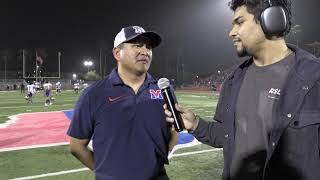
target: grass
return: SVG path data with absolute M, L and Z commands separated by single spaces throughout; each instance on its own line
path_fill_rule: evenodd
M 13 178 L 23 177 L 69 170 L 84 168 L 82 164 L 70 154 L 67 145 L 60 146 L 41 148 L 4 152 L 0 152 L 0 180 L 5 180 Z M 222 174 L 223 162 L 222 151 L 214 151 L 184 156 L 174 157 L 169 161 L 170 165 L 166 166 L 167 172 L 171 180 L 205 180 L 220 179 Z M 24 95 L 19 92 L 0 92 L 0 121 L 2 123 L 8 120 L 8 116 L 28 112 L 38 112 L 55 111 L 72 109 L 79 96 L 70 91 L 64 91 L 61 97 L 57 97 L 54 105 L 47 107 L 44 106 L 44 98 L 41 93 L 36 96 L 32 105 L 27 105 L 24 99 Z M 192 109 L 199 115 L 208 119 L 212 119 L 213 111 L 216 105 L 218 97 L 211 94 L 202 92 L 197 93 L 183 92 L 177 92 L 177 98 L 180 103 Z M 85 171 L 48 177 L 38 178 L 43 179 L 83 180 L 94 179 L 93 173 L 88 170 Z M 196 146 L 177 150 L 175 154 L 211 149 L 211 147 L 203 144 Z
M 7 179 L 17 177 L 36 175 L 44 173 L 50 173 L 60 171 L 68 170 L 72 169 L 83 168 L 80 162 L 71 156 L 67 145 L 63 146 L 59 146 L 47 148 L 42 148 L 22 150 L 13 151 L 5 152 L 1 152 L 0 155 L 1 162 L 0 163 L 0 179 Z
M 74 106 L 75 101 L 78 99 L 79 95 L 74 93 L 71 91 L 64 91 L 61 96 L 58 96 L 52 106 L 45 107 L 44 104 L 44 99 L 45 99 L 42 92 L 38 92 L 35 96 L 33 100 L 33 104 L 31 105 L 27 104 L 27 102 L 24 98 L 26 94 L 21 94 L 19 91 L 3 92 L 0 91 L 0 99 L 1 97 L 0 106 L 0 123 L 3 123 L 8 120 L 8 116 L 21 113 L 38 112 L 56 111 L 63 110 L 72 109 Z
M 215 179 L 213 180 L 221 179 L 222 170 L 223 164 L 223 159 L 222 155 L 220 151 L 216 152 L 197 154 L 180 157 L 176 157 L 172 159 L 171 158 L 170 165 L 166 167 L 169 177 L 173 180 L 210 180 Z

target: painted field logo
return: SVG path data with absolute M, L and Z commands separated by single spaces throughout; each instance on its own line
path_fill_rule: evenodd
M 54 144 L 67 144 L 69 141 L 69 137 L 66 133 L 68 129 L 70 122 L 64 112 L 58 111 L 54 112 L 44 112 L 26 113 L 10 116 L 10 120 L 3 124 L 0 124 L 0 152 L 9 149 L 25 149 L 33 147 L 46 146 Z
M 161 93 L 161 90 L 157 90 L 151 89 L 149 90 L 151 98 L 152 99 L 163 99 L 163 97 Z

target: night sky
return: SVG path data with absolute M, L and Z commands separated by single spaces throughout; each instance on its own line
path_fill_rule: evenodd
M 90 0 L 74 1 L 69 0 L 59 1 L 44 0 L 40 1 L 20 1 L 1 2 L 0 13 L 0 20 L 1 24 L 0 33 L 1 48 L 31 48 L 35 47 L 59 49 L 63 53 L 62 71 L 86 71 L 82 63 L 85 57 L 91 57 L 95 64 L 95 69 L 99 72 L 99 47 L 103 49 L 103 57 L 106 61 L 107 71 L 114 66 L 115 62 L 111 53 L 114 37 L 123 26 L 134 25 L 139 25 L 148 30 L 154 30 L 162 35 L 163 43 L 154 52 L 154 64 L 160 68 L 163 59 L 176 61 L 179 55 L 179 63 L 184 64 L 185 72 L 199 72 L 199 74 L 210 74 L 234 65 L 240 62 L 235 52 L 228 34 L 231 27 L 232 12 L 227 5 L 229 0 L 161 0 L 157 1 L 145 0 L 123 0 L 113 1 L 109 0 L 101 1 Z M 320 41 L 320 21 L 319 0 L 292 0 L 293 24 L 301 24 L 301 31 L 294 36 L 288 36 L 288 42 L 296 43 L 310 51 L 313 49 L 303 44 Z

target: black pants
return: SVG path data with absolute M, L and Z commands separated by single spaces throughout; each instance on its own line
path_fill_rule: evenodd
M 158 173 L 149 180 L 169 180 L 169 176 L 168 178 L 166 171 L 164 167 L 162 167 Z

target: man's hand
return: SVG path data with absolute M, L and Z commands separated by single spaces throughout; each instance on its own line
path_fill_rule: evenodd
M 195 130 L 198 125 L 198 123 L 199 119 L 195 117 L 197 116 L 190 110 L 190 109 L 182 107 L 181 105 L 175 104 L 175 106 L 177 110 L 181 115 L 181 117 L 183 120 L 184 125 L 187 130 L 191 131 Z M 172 114 L 168 109 L 166 104 L 164 104 L 164 108 L 166 117 L 166 121 L 172 123 L 174 122 L 174 118 L 172 118 Z
M 94 162 L 93 155 L 92 151 L 89 150 L 87 146 L 89 142 L 89 140 L 87 139 L 79 139 L 72 137 L 70 139 L 70 145 L 69 145 L 71 153 L 82 163 L 93 171 L 94 169 Z

